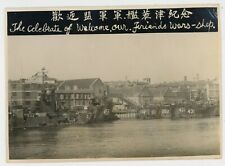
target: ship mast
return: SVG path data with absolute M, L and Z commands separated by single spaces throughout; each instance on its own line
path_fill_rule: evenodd
M 47 71 L 44 66 L 41 70 L 42 81 L 42 85 L 43 91 L 45 88 L 45 78 Z

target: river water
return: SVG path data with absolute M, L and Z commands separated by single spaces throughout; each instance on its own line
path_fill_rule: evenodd
M 149 120 L 120 120 L 109 123 L 103 123 L 81 126 L 72 126 L 56 127 L 37 129 L 16 130 L 10 132 L 9 141 L 9 153 L 10 159 L 58 159 L 81 158 L 94 158 L 98 157 L 108 158 L 113 157 L 117 158 L 124 157 L 153 157 L 176 156 L 216 155 L 220 155 L 220 139 L 219 118 L 205 118 L 203 119 L 190 119 L 186 120 L 182 119 L 178 120 L 163 119 Z

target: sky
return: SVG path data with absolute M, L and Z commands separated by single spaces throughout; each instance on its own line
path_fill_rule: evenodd
M 201 79 L 211 79 L 220 77 L 220 44 L 219 33 L 159 33 L 103 35 L 53 35 L 46 36 L 8 36 L 8 78 L 12 79 L 29 78 L 43 67 L 47 69 L 49 76 L 60 80 L 84 78 L 91 78 L 98 77 L 105 81 L 112 81 L 129 79 L 130 80 L 141 80 L 146 77 L 150 77 L 153 83 L 175 81 L 183 80 L 184 76 L 187 76 L 188 80 L 192 80 L 198 73 Z

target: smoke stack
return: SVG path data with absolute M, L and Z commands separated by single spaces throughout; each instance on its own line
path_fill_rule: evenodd
M 143 80 L 147 82 L 149 84 L 151 84 L 151 78 L 147 77 L 149 78 L 144 78 Z

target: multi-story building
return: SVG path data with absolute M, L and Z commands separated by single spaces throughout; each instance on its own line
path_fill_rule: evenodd
M 149 105 L 152 104 L 154 95 L 152 94 L 148 87 L 144 87 L 146 88 L 143 88 L 138 97 L 139 97 L 139 102 L 141 106 L 145 106 L 144 107 Z
M 26 108 L 31 110 L 38 109 L 40 105 L 41 90 L 42 86 L 41 84 L 31 83 L 26 83 L 25 80 L 19 80 L 17 81 L 9 81 L 9 91 L 8 95 L 9 101 L 9 107 L 14 107 L 19 106 L 23 108 Z
M 195 101 L 201 100 L 202 102 L 203 100 L 205 101 L 209 100 L 214 101 L 219 101 L 219 82 L 218 84 L 216 80 L 209 80 L 205 81 L 199 81 L 193 82 L 193 83 L 190 87 L 190 100 Z
M 190 92 L 189 88 L 186 87 L 172 88 L 169 87 L 165 94 L 164 95 L 164 101 L 167 103 L 171 103 L 178 102 L 178 103 L 182 102 L 186 102 L 190 100 Z
M 162 84 L 155 87 L 158 89 L 161 87 L 164 87 L 168 89 L 164 95 L 164 101 L 169 103 L 172 102 L 194 101 L 207 101 L 211 100 L 215 101 L 219 101 L 219 83 L 215 80 L 202 80 L 192 81 L 188 81 L 186 77 L 185 77 L 184 81 L 168 83 Z
M 220 96 L 219 89 L 220 89 L 219 87 L 219 83 L 214 82 L 210 82 L 206 84 L 206 95 L 208 100 L 220 101 L 219 100 Z
M 45 94 L 49 94 L 50 91 L 55 88 L 56 84 L 56 79 L 50 78 L 47 76 L 43 67 L 42 71 L 37 73 L 30 78 L 28 79 L 13 80 L 15 81 L 10 80 L 8 83 L 8 95 L 9 107 L 11 108 L 16 107 L 20 107 L 24 109 L 39 111 L 40 109 L 41 103 L 41 99 L 43 99 L 43 95 Z M 46 97 L 47 95 L 45 97 L 45 99 L 47 99 Z
M 66 80 L 60 83 L 55 92 L 56 94 L 56 108 L 59 110 L 75 110 L 80 106 L 88 106 L 92 103 L 95 102 L 100 104 L 103 97 L 107 95 L 107 89 L 103 82 L 98 78 L 91 78 L 89 79 L 84 79 Z

